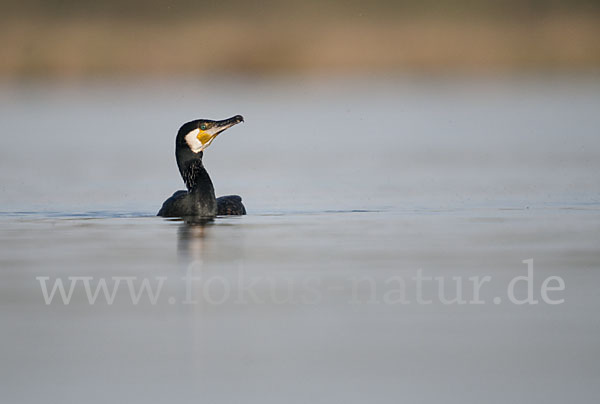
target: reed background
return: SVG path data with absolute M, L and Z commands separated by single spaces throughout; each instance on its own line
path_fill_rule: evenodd
M 599 72 L 600 65 L 600 1 L 532 0 L 511 0 L 489 1 L 458 0 L 346 1 L 337 0 L 279 1 L 106 1 L 72 0 L 54 1 L 26 0 L 17 2 L 2 2 L 0 16 L 0 78 L 6 79 L 99 77 L 112 76 L 162 76 L 208 74 L 237 74 L 258 75 L 291 74 L 501 73 L 510 72 Z

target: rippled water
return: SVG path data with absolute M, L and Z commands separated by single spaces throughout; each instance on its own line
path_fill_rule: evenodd
M 0 142 L 0 318 L 2 322 L 2 402 L 76 401 L 81 402 L 352 402 L 404 400 L 414 402 L 540 402 L 589 401 L 598 396 L 600 243 L 600 81 L 592 78 L 547 77 L 494 80 L 423 79 L 369 79 L 252 81 L 237 80 L 75 84 L 3 85 L 0 94 L 1 137 Z M 197 117 L 219 119 L 242 113 L 247 121 L 220 136 L 204 155 L 218 194 L 240 193 L 250 214 L 244 217 L 221 218 L 202 226 L 154 217 L 163 200 L 182 186 L 174 160 L 173 139 L 180 123 Z M 528 274 L 528 261 L 533 265 L 532 293 L 537 304 L 514 305 L 507 294 L 511 279 Z M 437 280 L 428 281 L 421 292 L 432 303 L 420 304 L 415 279 L 419 276 L 443 279 L 446 299 L 455 295 L 455 277 L 462 285 L 466 304 L 445 304 L 439 297 Z M 68 305 L 57 298 L 45 305 L 42 284 L 62 280 L 68 288 L 70 276 L 76 285 Z M 94 289 L 103 278 L 112 287 L 119 277 L 121 284 L 111 305 L 101 298 L 91 305 L 83 283 Z M 127 287 L 139 288 L 146 279 L 152 287 L 162 286 L 154 304 L 145 294 L 135 305 Z M 565 289 L 548 293 L 556 305 L 543 301 L 541 285 L 551 275 L 563 279 Z M 490 277 L 475 305 L 470 277 Z M 515 289 L 516 299 L 526 299 L 528 291 L 523 281 Z

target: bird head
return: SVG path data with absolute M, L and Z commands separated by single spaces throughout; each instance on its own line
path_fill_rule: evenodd
M 184 124 L 179 130 L 177 138 L 177 147 L 186 146 L 194 153 L 199 153 L 206 149 L 218 135 L 227 129 L 239 123 L 245 121 L 241 115 L 237 115 L 228 119 L 218 121 L 202 119 L 195 120 Z

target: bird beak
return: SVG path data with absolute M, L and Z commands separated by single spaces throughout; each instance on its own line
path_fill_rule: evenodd
M 243 116 L 239 115 L 234 116 L 234 117 L 220 121 L 216 121 L 213 127 L 206 132 L 214 132 L 214 136 L 218 135 L 219 134 L 229 128 L 235 125 L 244 121 Z
M 219 121 L 214 121 L 214 124 L 209 128 L 203 131 L 201 129 L 197 136 L 202 144 L 200 151 L 202 151 L 207 148 L 218 135 L 229 128 L 235 125 L 244 121 L 244 119 L 241 115 L 237 115 L 231 118 Z

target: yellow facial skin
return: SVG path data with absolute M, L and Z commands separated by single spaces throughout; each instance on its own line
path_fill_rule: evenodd
M 217 134 L 211 134 L 206 131 L 204 131 L 200 130 L 197 136 L 197 138 L 202 144 L 202 150 L 209 146 L 212 141 L 216 138 Z
M 208 147 L 217 136 L 220 133 L 227 128 L 219 127 L 216 125 L 209 123 L 204 123 L 197 129 L 199 133 L 195 136 L 202 145 L 199 151 L 202 151 Z

